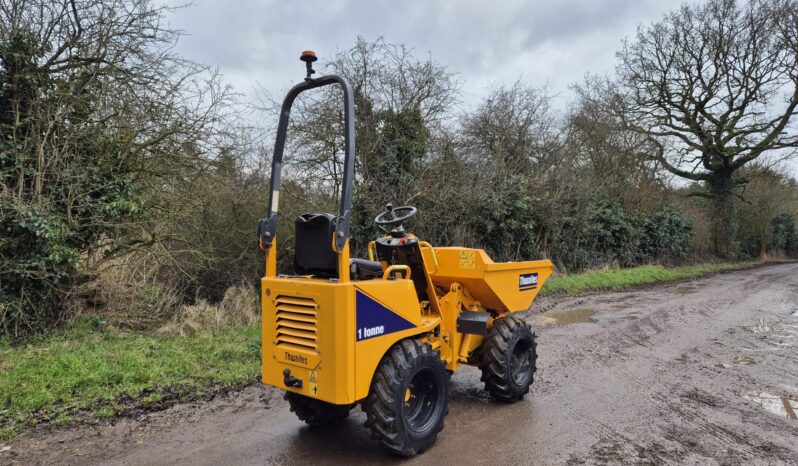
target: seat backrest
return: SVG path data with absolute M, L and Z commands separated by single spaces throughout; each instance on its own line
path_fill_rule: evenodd
M 324 278 L 338 278 L 338 256 L 332 249 L 332 236 L 335 230 L 335 216 L 323 213 L 301 214 L 295 221 L 295 239 L 294 272 L 299 275 L 312 275 Z

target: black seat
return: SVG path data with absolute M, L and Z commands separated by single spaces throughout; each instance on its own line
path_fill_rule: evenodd
M 294 272 L 299 275 L 312 275 L 323 278 L 338 278 L 338 256 L 332 249 L 332 240 L 335 229 L 336 217 L 330 214 L 322 213 L 301 214 L 295 221 L 295 239 Z
M 361 280 L 380 278 L 383 271 L 381 262 L 358 258 L 350 258 L 350 270 L 351 276 Z
M 332 249 L 332 235 L 334 234 L 336 217 L 330 214 L 321 213 L 301 214 L 295 222 L 295 239 L 294 272 L 298 275 L 312 275 L 322 278 L 338 278 L 338 255 Z M 353 278 L 364 280 L 382 277 L 382 266 L 380 262 L 357 258 L 351 258 L 350 263 L 350 272 Z

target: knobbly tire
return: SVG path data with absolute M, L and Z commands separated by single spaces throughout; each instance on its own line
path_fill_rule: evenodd
M 497 400 L 504 402 L 514 402 L 523 398 L 529 391 L 529 387 L 533 382 L 537 358 L 535 334 L 526 322 L 514 316 L 509 316 L 495 320 L 482 346 L 480 366 L 482 373 L 481 379 L 485 384 L 485 389 Z
M 284 398 L 288 401 L 291 411 L 294 412 L 299 419 L 311 426 L 318 427 L 322 427 L 332 425 L 337 423 L 348 417 L 351 405 L 337 405 L 301 395 L 291 392 L 286 392 Z
M 444 363 L 430 345 L 414 340 L 404 340 L 393 346 L 383 358 L 375 372 L 368 397 L 363 401 L 362 408 L 367 416 L 366 426 L 371 429 L 373 438 L 389 451 L 404 456 L 411 456 L 422 452 L 431 446 L 444 426 L 444 419 L 448 411 L 449 376 Z

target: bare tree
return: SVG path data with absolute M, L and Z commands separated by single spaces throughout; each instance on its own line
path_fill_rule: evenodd
M 322 65 L 327 70 L 347 78 L 353 87 L 356 113 L 356 150 L 355 207 L 353 215 L 353 235 L 355 248 L 363 249 L 373 235 L 377 233 L 371 219 L 390 202 L 401 203 L 419 199 L 423 194 L 421 179 L 428 170 L 429 151 L 427 142 L 442 124 L 457 95 L 458 82 L 455 75 L 430 57 L 417 57 L 413 50 L 401 44 L 390 44 L 381 38 L 371 43 L 359 37 L 354 46 L 338 52 Z M 343 115 L 340 91 L 334 87 L 300 95 L 292 111 L 287 143 L 291 158 L 285 162 L 287 177 L 297 182 L 313 194 L 303 203 L 324 212 L 333 210 L 342 180 L 343 142 Z M 265 110 L 278 113 L 280 105 L 275 98 L 264 96 Z M 281 222 L 282 229 L 290 222 Z
M 518 81 L 511 86 L 496 86 L 474 112 L 463 116 L 463 134 L 469 152 L 475 157 L 488 160 L 493 164 L 513 172 L 528 170 L 547 156 L 559 130 L 555 116 L 551 109 L 551 98 L 546 89 L 539 89 L 525 85 Z
M 222 126 L 229 94 L 214 72 L 174 54 L 173 47 L 179 34 L 164 25 L 168 9 L 144 0 L 0 0 L 0 219 L 4 227 L 0 237 L 0 327 L 13 334 L 59 318 L 64 292 L 89 261 L 148 247 L 160 240 L 151 228 L 133 228 L 150 218 L 166 216 L 160 193 L 170 193 L 211 164 L 214 128 Z
M 758 0 L 742 3 L 731 0 L 711 0 L 704 4 L 686 4 L 657 23 L 639 28 L 636 37 L 625 42 L 619 54 L 617 97 L 611 102 L 624 127 L 645 136 L 638 152 L 654 159 L 670 172 L 680 177 L 703 183 L 706 188 L 702 195 L 712 199 L 714 208 L 713 239 L 716 254 L 729 258 L 734 235 L 735 189 L 746 181 L 737 173 L 741 167 L 768 154 L 780 158 L 795 156 L 798 142 L 794 118 L 798 110 L 798 6 L 794 0 Z

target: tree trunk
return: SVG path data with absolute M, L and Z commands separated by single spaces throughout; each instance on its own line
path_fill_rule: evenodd
M 732 246 L 735 235 L 735 228 L 734 219 L 735 209 L 734 192 L 736 185 L 733 179 L 732 170 L 726 171 L 715 172 L 712 179 L 708 180 L 708 185 L 712 199 L 712 239 L 715 254 L 721 258 L 728 259 L 732 258 Z

